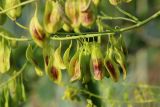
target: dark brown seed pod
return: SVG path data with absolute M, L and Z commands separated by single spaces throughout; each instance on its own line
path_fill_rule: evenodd
M 70 81 L 72 82 L 78 80 L 80 80 L 82 77 L 82 72 L 81 71 L 79 58 L 80 52 L 79 44 L 77 41 L 77 49 L 75 53 L 71 59 L 69 65 L 69 70 L 68 71 L 71 78 Z
M 79 29 L 80 25 L 80 20 L 79 16 L 80 16 L 79 8 L 80 0 L 66 0 L 65 5 L 65 12 L 68 18 L 70 19 L 72 28 L 75 29 Z
M 93 76 L 95 80 L 102 80 L 104 77 L 104 71 L 103 62 L 103 58 L 102 53 L 100 48 L 100 44 L 96 43 L 93 43 L 91 50 L 92 50 L 91 53 L 91 67 L 93 67 L 93 71 L 92 69 L 93 73 Z
M 104 61 L 104 64 L 109 73 L 111 78 L 112 78 L 113 81 L 117 82 L 119 80 L 120 74 L 118 66 L 114 60 L 113 53 L 112 47 L 111 49 L 110 47 L 107 51 Z
M 44 43 L 45 43 L 46 35 L 43 29 L 38 20 L 37 15 L 37 8 L 36 6 L 36 10 L 34 15 L 31 19 L 29 28 L 30 32 L 31 35 L 34 41 L 39 47 L 43 47 Z
M 55 33 L 59 30 L 60 30 L 63 24 L 62 16 L 63 12 L 63 10 L 60 4 L 58 3 L 60 2 L 56 2 L 51 0 L 46 0 L 45 10 L 44 17 L 44 27 L 46 31 L 46 32 L 51 33 Z
M 89 28 L 92 26 L 96 19 L 96 17 L 97 11 L 95 6 L 92 1 L 93 0 L 88 1 L 90 0 L 81 0 L 80 7 L 80 18 L 82 26 Z
M 55 83 L 59 85 L 61 85 L 62 81 L 61 83 L 62 77 L 61 71 L 54 63 L 54 55 L 51 55 L 49 59 L 49 63 L 47 69 L 47 73 L 50 79 Z

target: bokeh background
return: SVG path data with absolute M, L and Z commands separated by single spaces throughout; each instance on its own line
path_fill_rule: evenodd
M 121 80 L 115 84 L 110 78 L 106 78 L 101 81 L 93 81 L 90 91 L 97 91 L 98 96 L 102 96 L 102 98 L 96 98 L 92 101 L 96 101 L 96 103 L 101 103 L 100 105 L 103 107 L 160 107 L 160 16 L 145 25 L 136 29 L 131 30 L 123 33 L 128 50 L 127 63 L 127 71 L 128 71 L 126 80 Z M 58 86 L 51 81 L 49 79 L 47 76 L 39 77 L 36 75 L 33 67 L 30 63 L 23 72 L 24 82 L 26 90 L 27 99 L 25 103 L 20 104 L 20 107 L 84 107 L 86 104 L 86 100 L 85 96 L 83 92 L 79 92 L 80 100 L 73 100 L 75 101 L 68 100 L 64 100 L 63 97 L 66 86 Z M 144 20 L 159 10 L 160 10 L 160 0 L 132 0 L 132 2 L 128 4 L 123 3 L 120 7 L 139 18 L 140 20 Z M 25 55 L 25 51 L 29 42 L 19 42 L 12 52 L 12 64 L 15 65 L 16 69 L 19 69 L 26 60 Z M 26 37 L 30 37 L 29 32 L 22 29 L 17 26 L 14 22 L 7 18 L 7 22 L 3 26 L 14 35 L 18 37 L 22 36 Z M 34 13 L 34 3 L 27 5 L 23 7 L 23 12 L 21 17 L 17 21 L 22 24 L 28 26 L 30 20 Z M 99 10 L 110 16 L 120 16 L 127 17 L 120 13 L 119 13 L 115 7 L 109 4 L 108 0 L 101 0 L 101 5 Z M 113 28 L 116 26 L 123 27 L 129 26 L 133 24 L 125 21 L 119 20 L 106 20 L 102 22 Z M 42 21 L 44 10 L 44 6 L 45 0 L 40 0 L 39 5 L 39 19 L 42 23 Z M 42 69 L 43 67 L 42 50 L 37 48 L 34 54 L 41 64 Z M 63 53 L 69 44 L 69 40 L 68 42 L 63 42 Z M 107 38 L 103 37 L 102 45 L 105 47 Z M 64 80 L 67 81 L 67 75 L 68 74 L 64 73 Z M 59 43 L 54 41 L 54 46 L 57 47 Z M 71 54 L 74 55 L 74 48 Z

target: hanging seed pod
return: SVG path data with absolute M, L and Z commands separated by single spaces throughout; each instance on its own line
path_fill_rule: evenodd
M 68 18 L 70 19 L 72 28 L 73 28 L 78 31 L 78 30 L 80 26 L 80 20 L 79 15 L 80 17 L 79 8 L 80 7 L 78 7 L 80 3 L 80 0 L 66 0 L 65 5 L 65 12 Z
M 4 14 L 0 14 L 0 25 L 3 25 L 5 23 L 6 19 L 6 15 Z
M 91 99 L 87 99 L 87 103 L 86 107 L 96 107 L 96 104 L 95 106 Z
M 101 0 L 92 0 L 92 1 L 96 7 L 99 5 Z
M 16 79 L 16 97 L 17 101 L 25 101 L 26 97 L 25 95 L 25 91 L 23 83 L 22 75 L 21 75 L 17 78 Z
M 70 52 L 72 45 L 72 40 L 69 46 L 64 53 L 63 57 L 63 61 L 66 66 L 67 70 L 69 67 L 70 55 L 69 57 L 70 53 Z
M 14 79 L 8 83 L 8 86 L 10 94 L 13 99 L 17 100 L 16 95 L 16 89 L 17 83 L 16 78 Z M 17 71 L 14 71 L 13 74 L 15 75 Z
M 10 16 L 11 18 L 15 20 L 21 15 L 22 11 L 22 10 L 21 6 L 19 6 L 6 12 L 6 14 Z M 9 9 L 7 8 L 14 7 L 16 5 L 20 4 L 20 0 L 3 0 L 2 3 L 3 1 L 3 5 L 4 9 Z
M 49 43 L 46 43 L 43 48 L 43 56 L 45 68 L 46 73 L 47 71 L 50 57 L 54 52 L 54 50 Z
M 11 48 L 9 42 L 3 38 L 0 37 L 0 73 L 4 73 L 7 72 L 10 68 L 10 60 Z
M 80 52 L 79 59 L 80 63 L 80 67 L 82 74 L 82 83 L 86 83 L 90 81 L 91 77 L 90 79 L 91 76 L 90 71 L 90 62 L 91 56 L 89 46 L 87 42 L 83 47 Z
M 95 80 L 102 80 L 104 76 L 104 71 L 103 62 L 103 58 L 102 53 L 100 49 L 100 44 L 96 43 L 93 43 L 91 50 L 92 50 L 91 53 L 91 69 L 93 66 L 93 71 L 92 69 L 93 73 L 93 76 Z
M 124 0 L 122 1 L 128 3 L 132 1 L 133 0 Z
M 44 43 L 45 43 L 46 35 L 43 29 L 38 20 L 37 15 L 37 13 L 38 9 L 37 11 L 37 6 L 36 4 L 36 8 L 34 16 L 31 18 L 30 25 L 29 27 L 30 33 L 34 41 L 39 47 L 43 47 Z
M 65 23 L 63 25 L 63 30 L 67 32 L 70 32 L 72 30 L 71 26 Z
M 7 87 L 6 89 L 5 87 L 4 92 L 4 98 L 5 100 L 4 107 L 9 107 L 10 106 L 9 103 L 9 99 L 10 95 Z
M 71 78 L 70 81 L 72 82 L 78 80 L 82 79 L 81 78 L 82 72 L 81 74 L 80 63 L 79 58 L 80 50 L 78 42 L 77 43 L 77 50 L 74 55 L 71 59 L 69 65 L 69 70 L 68 71 Z
M 117 49 L 116 48 L 114 54 L 115 60 L 121 67 L 123 71 L 123 78 L 125 81 L 126 77 L 126 70 L 125 57 L 123 53 Z
M 44 17 L 44 26 L 45 30 L 49 33 L 55 33 L 59 30 L 60 30 L 63 24 L 62 17 L 63 13 L 64 13 L 62 8 L 60 4 L 58 3 L 60 2 L 56 2 L 51 0 L 46 0 L 45 10 Z
M 57 63 L 55 66 L 54 61 L 55 60 L 54 57 L 55 59 L 54 55 L 52 55 L 49 57 L 49 61 L 47 69 L 47 73 L 50 79 L 55 83 L 59 85 L 61 84 L 62 75 L 61 72 L 60 68 L 57 67 Z
M 118 37 L 117 43 L 119 47 L 119 50 L 121 50 L 121 53 L 122 51 L 125 56 L 126 54 L 127 56 L 128 52 L 124 39 L 122 35 L 120 33 L 119 39 Z
M 64 93 L 63 99 L 65 100 L 69 100 L 73 101 L 76 100 L 80 100 L 79 96 L 78 95 L 79 91 L 76 89 L 71 87 L 67 87 L 67 88 Z
M 38 62 L 34 59 L 32 46 L 29 44 L 27 49 L 26 52 L 26 57 L 29 62 L 33 65 L 34 65 L 36 73 L 38 76 L 43 76 L 43 73 L 41 69 L 38 65 Z
M 92 0 L 79 0 L 81 1 L 80 6 L 80 18 L 82 26 L 89 28 L 92 26 L 96 19 L 96 14 L 97 14 L 95 5 L 93 4 Z
M 66 69 L 66 66 L 63 61 L 61 55 L 61 41 L 59 47 L 55 50 L 54 57 L 54 64 L 57 65 L 58 68 L 61 69 Z
M 121 0 L 109 0 L 110 4 L 115 5 L 115 6 L 121 3 L 123 1 Z
M 118 66 L 114 60 L 113 55 L 114 54 L 112 48 L 109 48 L 106 53 L 106 56 L 104 60 L 104 64 L 109 73 L 111 78 L 112 78 L 113 81 L 117 82 L 119 79 L 120 73 L 118 67 Z

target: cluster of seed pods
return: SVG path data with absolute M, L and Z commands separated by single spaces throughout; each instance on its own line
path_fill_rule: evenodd
M 99 3 L 99 0 L 67 0 L 63 3 L 57 0 L 46 0 L 45 3 L 45 7 L 43 19 L 43 27 L 40 23 L 37 17 L 38 12 L 37 11 L 38 9 L 36 5 L 36 10 L 34 15 L 31 19 L 30 24 L 30 32 L 33 39 L 38 46 L 42 48 L 45 43 L 47 37 L 48 38 L 50 34 L 54 34 L 58 31 L 62 29 L 67 32 L 71 31 L 80 32 L 80 28 L 90 28 L 94 25 L 97 15 L 96 17 L 97 11 L 97 7 Z
M 43 54 L 46 72 L 50 78 L 54 82 L 58 84 L 62 84 L 62 70 L 66 70 L 67 71 L 70 78 L 70 82 L 73 82 L 79 80 L 83 83 L 87 83 L 88 82 L 92 79 L 97 80 L 101 80 L 105 77 L 109 78 L 110 76 L 113 81 L 117 82 L 120 78 L 120 70 L 124 71 L 123 72 L 123 79 L 127 78 L 126 77 L 126 66 L 125 57 L 127 52 L 126 49 L 124 41 L 121 35 L 118 38 L 113 35 L 110 35 L 109 38 L 109 43 L 108 43 L 105 55 L 103 53 L 101 49 L 101 45 L 95 41 L 94 42 L 90 42 L 84 41 L 83 44 L 79 44 L 79 42 L 77 42 L 77 46 L 76 51 L 75 51 L 73 56 L 70 55 L 72 46 L 72 40 L 68 47 L 63 54 L 63 56 L 61 56 L 61 49 L 62 45 L 60 41 L 60 46 L 55 49 L 51 46 L 47 44 L 43 50 Z
M 61 56 L 61 49 L 62 45 L 60 41 L 59 48 L 55 49 L 49 44 L 47 37 L 48 38 L 50 34 L 54 34 L 62 28 L 67 31 L 73 30 L 78 33 L 81 26 L 86 28 L 90 28 L 94 23 L 96 19 L 96 13 L 97 15 L 96 9 L 99 3 L 99 0 L 66 0 L 64 4 L 58 1 L 54 0 L 46 0 L 45 2 L 44 21 L 43 19 L 44 29 L 40 24 L 37 17 L 37 6 L 35 13 L 30 22 L 30 30 L 32 37 L 35 42 L 39 47 L 43 48 L 43 53 L 45 68 L 45 70 L 49 77 L 57 84 L 61 84 L 62 78 L 62 70 L 67 70 L 70 77 L 71 82 L 78 80 L 82 81 L 83 84 L 91 80 L 92 78 L 96 80 L 101 80 L 105 77 L 111 77 L 114 81 L 118 81 L 120 76 L 120 67 L 123 71 L 123 77 L 125 80 L 126 76 L 125 56 L 126 50 L 125 45 L 123 39 L 121 35 L 117 38 L 113 35 L 109 37 L 109 44 L 107 48 L 105 57 L 101 51 L 101 45 L 95 41 L 91 42 L 84 41 L 80 46 L 77 41 L 77 49 L 74 55 L 70 59 L 70 52 L 72 45 L 72 40 L 69 46 L 64 53 L 63 58 Z M 66 9 L 63 9 L 63 4 Z M 37 73 L 40 74 L 42 73 Z

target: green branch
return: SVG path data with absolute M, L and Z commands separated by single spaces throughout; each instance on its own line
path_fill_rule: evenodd
M 160 11 L 157 12 L 148 18 L 142 21 L 137 23 L 137 24 L 127 27 L 123 28 L 120 29 L 119 32 L 123 32 L 133 29 L 140 27 L 143 25 L 147 24 L 147 23 L 156 18 L 159 16 L 160 16 Z
M 8 40 L 20 41 L 24 42 L 22 41 L 29 41 L 33 39 L 27 38 L 22 38 L 10 37 L 5 35 L 1 33 L 0 32 L 0 36 Z
M 136 21 L 128 18 L 122 17 L 117 17 L 105 16 L 100 16 L 100 19 L 105 20 L 123 20 L 135 23 L 138 23 Z

